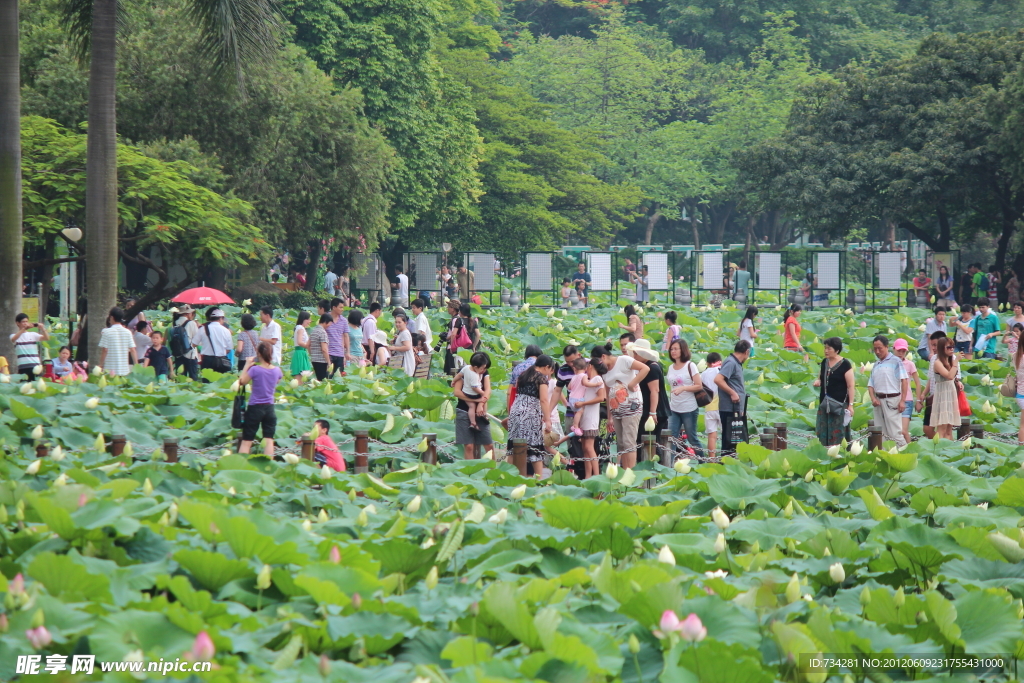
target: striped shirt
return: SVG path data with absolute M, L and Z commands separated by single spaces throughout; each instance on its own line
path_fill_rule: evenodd
M 343 357 L 345 354 L 343 336 L 348 334 L 349 330 L 349 326 L 346 318 L 339 316 L 337 320 L 327 328 L 327 333 L 329 344 L 329 352 L 332 357 Z
M 129 357 L 129 350 L 136 348 L 132 332 L 119 323 L 102 330 L 99 347 L 108 350 L 104 363 L 104 369 L 114 375 L 126 375 L 130 374 Z
M 309 329 L 309 352 L 311 363 L 328 363 L 329 359 L 324 357 L 322 350 L 321 342 L 329 342 L 327 332 L 322 326 L 318 325 Z
M 11 334 L 11 340 L 14 341 L 16 353 L 16 364 L 18 368 L 29 367 L 34 367 L 41 363 L 39 352 L 38 342 L 43 336 L 37 332 L 31 331 L 26 331 L 21 333 L 20 337 L 15 342 L 14 339 L 15 335 Z

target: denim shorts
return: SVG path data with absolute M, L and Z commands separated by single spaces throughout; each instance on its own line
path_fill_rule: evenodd
M 909 418 L 913 418 L 914 408 L 914 400 L 907 400 L 905 408 L 902 414 L 902 417 Z

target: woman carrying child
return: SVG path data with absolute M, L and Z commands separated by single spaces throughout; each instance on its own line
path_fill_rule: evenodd
M 476 430 L 487 425 L 487 404 L 490 397 L 489 389 L 485 389 L 483 379 L 491 363 L 489 356 L 482 352 L 476 352 L 471 357 L 469 363 L 463 366 L 456 375 L 463 378 L 461 389 L 468 407 L 469 429 Z

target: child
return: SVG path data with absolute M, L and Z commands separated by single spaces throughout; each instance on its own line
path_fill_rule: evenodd
M 722 425 L 719 410 L 719 404 L 718 387 L 714 380 L 719 373 L 722 363 L 722 356 L 715 351 L 707 355 L 706 359 L 707 369 L 701 373 L 701 380 L 705 388 L 713 397 L 711 402 L 705 407 L 705 429 L 708 439 L 706 455 L 710 456 L 714 455 L 717 443 L 718 432 Z
M 479 429 L 477 423 L 478 419 L 486 421 L 487 405 L 490 395 L 483 389 L 482 376 L 490 366 L 491 362 L 488 355 L 482 352 L 476 352 L 471 356 L 469 364 L 463 366 L 459 373 L 463 378 L 462 392 L 467 397 L 466 402 L 471 407 L 468 411 L 471 429 Z
M 563 307 L 568 307 L 571 290 L 571 284 L 569 278 L 563 278 L 561 290 L 562 303 Z
M 580 425 L 584 411 L 576 409 L 577 404 L 584 399 L 587 389 L 603 385 L 603 379 L 599 376 L 591 374 L 591 367 L 585 358 L 579 357 L 572 362 L 575 373 L 569 384 L 569 397 L 568 401 L 570 409 L 574 411 L 573 423 L 571 432 L 577 436 L 583 436 L 583 431 Z
M 972 325 L 972 320 L 974 316 L 974 309 L 972 305 L 968 304 L 964 304 L 961 308 L 961 314 L 959 318 L 952 321 L 956 327 L 955 342 L 955 351 L 960 354 L 961 359 L 970 359 L 973 354 L 973 347 L 974 329 Z
M 296 327 L 293 334 L 293 340 L 295 347 L 292 357 L 291 368 L 291 375 L 295 378 L 300 378 L 303 372 L 312 370 L 312 366 L 309 351 L 310 339 L 307 329 L 311 322 L 311 315 L 307 310 L 302 310 L 297 314 Z
M 315 446 L 314 460 L 317 464 L 325 465 L 334 470 L 340 472 L 346 472 L 346 464 L 343 456 L 329 435 L 329 431 L 330 427 L 328 421 L 321 419 L 315 420 L 315 425 L 318 435 L 314 442 Z
M 1015 323 L 1003 338 L 1003 341 L 1007 346 L 1011 363 L 1016 356 L 1021 334 L 1024 333 L 1024 324 L 1019 323 Z
M 917 368 L 914 362 L 907 358 L 909 346 L 905 339 L 897 339 L 894 344 L 894 354 L 902 361 L 908 376 L 912 377 L 914 385 L 912 388 L 909 384 L 907 394 L 904 398 L 906 406 L 902 415 L 903 435 L 908 444 L 912 441 L 909 432 L 909 426 L 914 410 L 913 396 L 920 394 L 921 385 Z
M 167 381 L 168 376 L 173 377 L 173 367 L 169 362 L 171 355 L 170 351 L 163 345 L 164 339 L 163 334 L 158 331 L 153 331 L 150 335 L 152 342 L 151 346 L 145 352 L 143 364 L 144 367 L 153 367 L 158 381 L 163 382 Z
M 664 316 L 667 327 L 663 341 L 663 352 L 667 355 L 672 342 L 677 339 L 681 338 L 682 330 L 681 326 L 677 324 L 677 313 L 674 311 L 667 311 Z
M 59 350 L 57 360 L 53 361 L 53 375 L 59 379 L 62 379 L 73 372 L 73 366 L 70 360 L 71 354 L 71 349 L 67 346 L 62 346 Z
M 412 334 L 413 349 L 418 356 L 426 355 L 430 353 L 430 351 L 426 343 L 426 338 L 424 334 L 417 332 Z

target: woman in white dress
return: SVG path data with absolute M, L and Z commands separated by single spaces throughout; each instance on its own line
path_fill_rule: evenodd
M 953 340 L 946 338 L 940 338 L 936 343 L 937 357 L 934 365 L 935 379 L 934 395 L 930 420 L 930 425 L 936 429 L 939 438 L 952 439 L 953 426 L 959 424 L 960 420 L 959 407 L 955 382 L 958 370 L 958 361 L 956 357 Z

